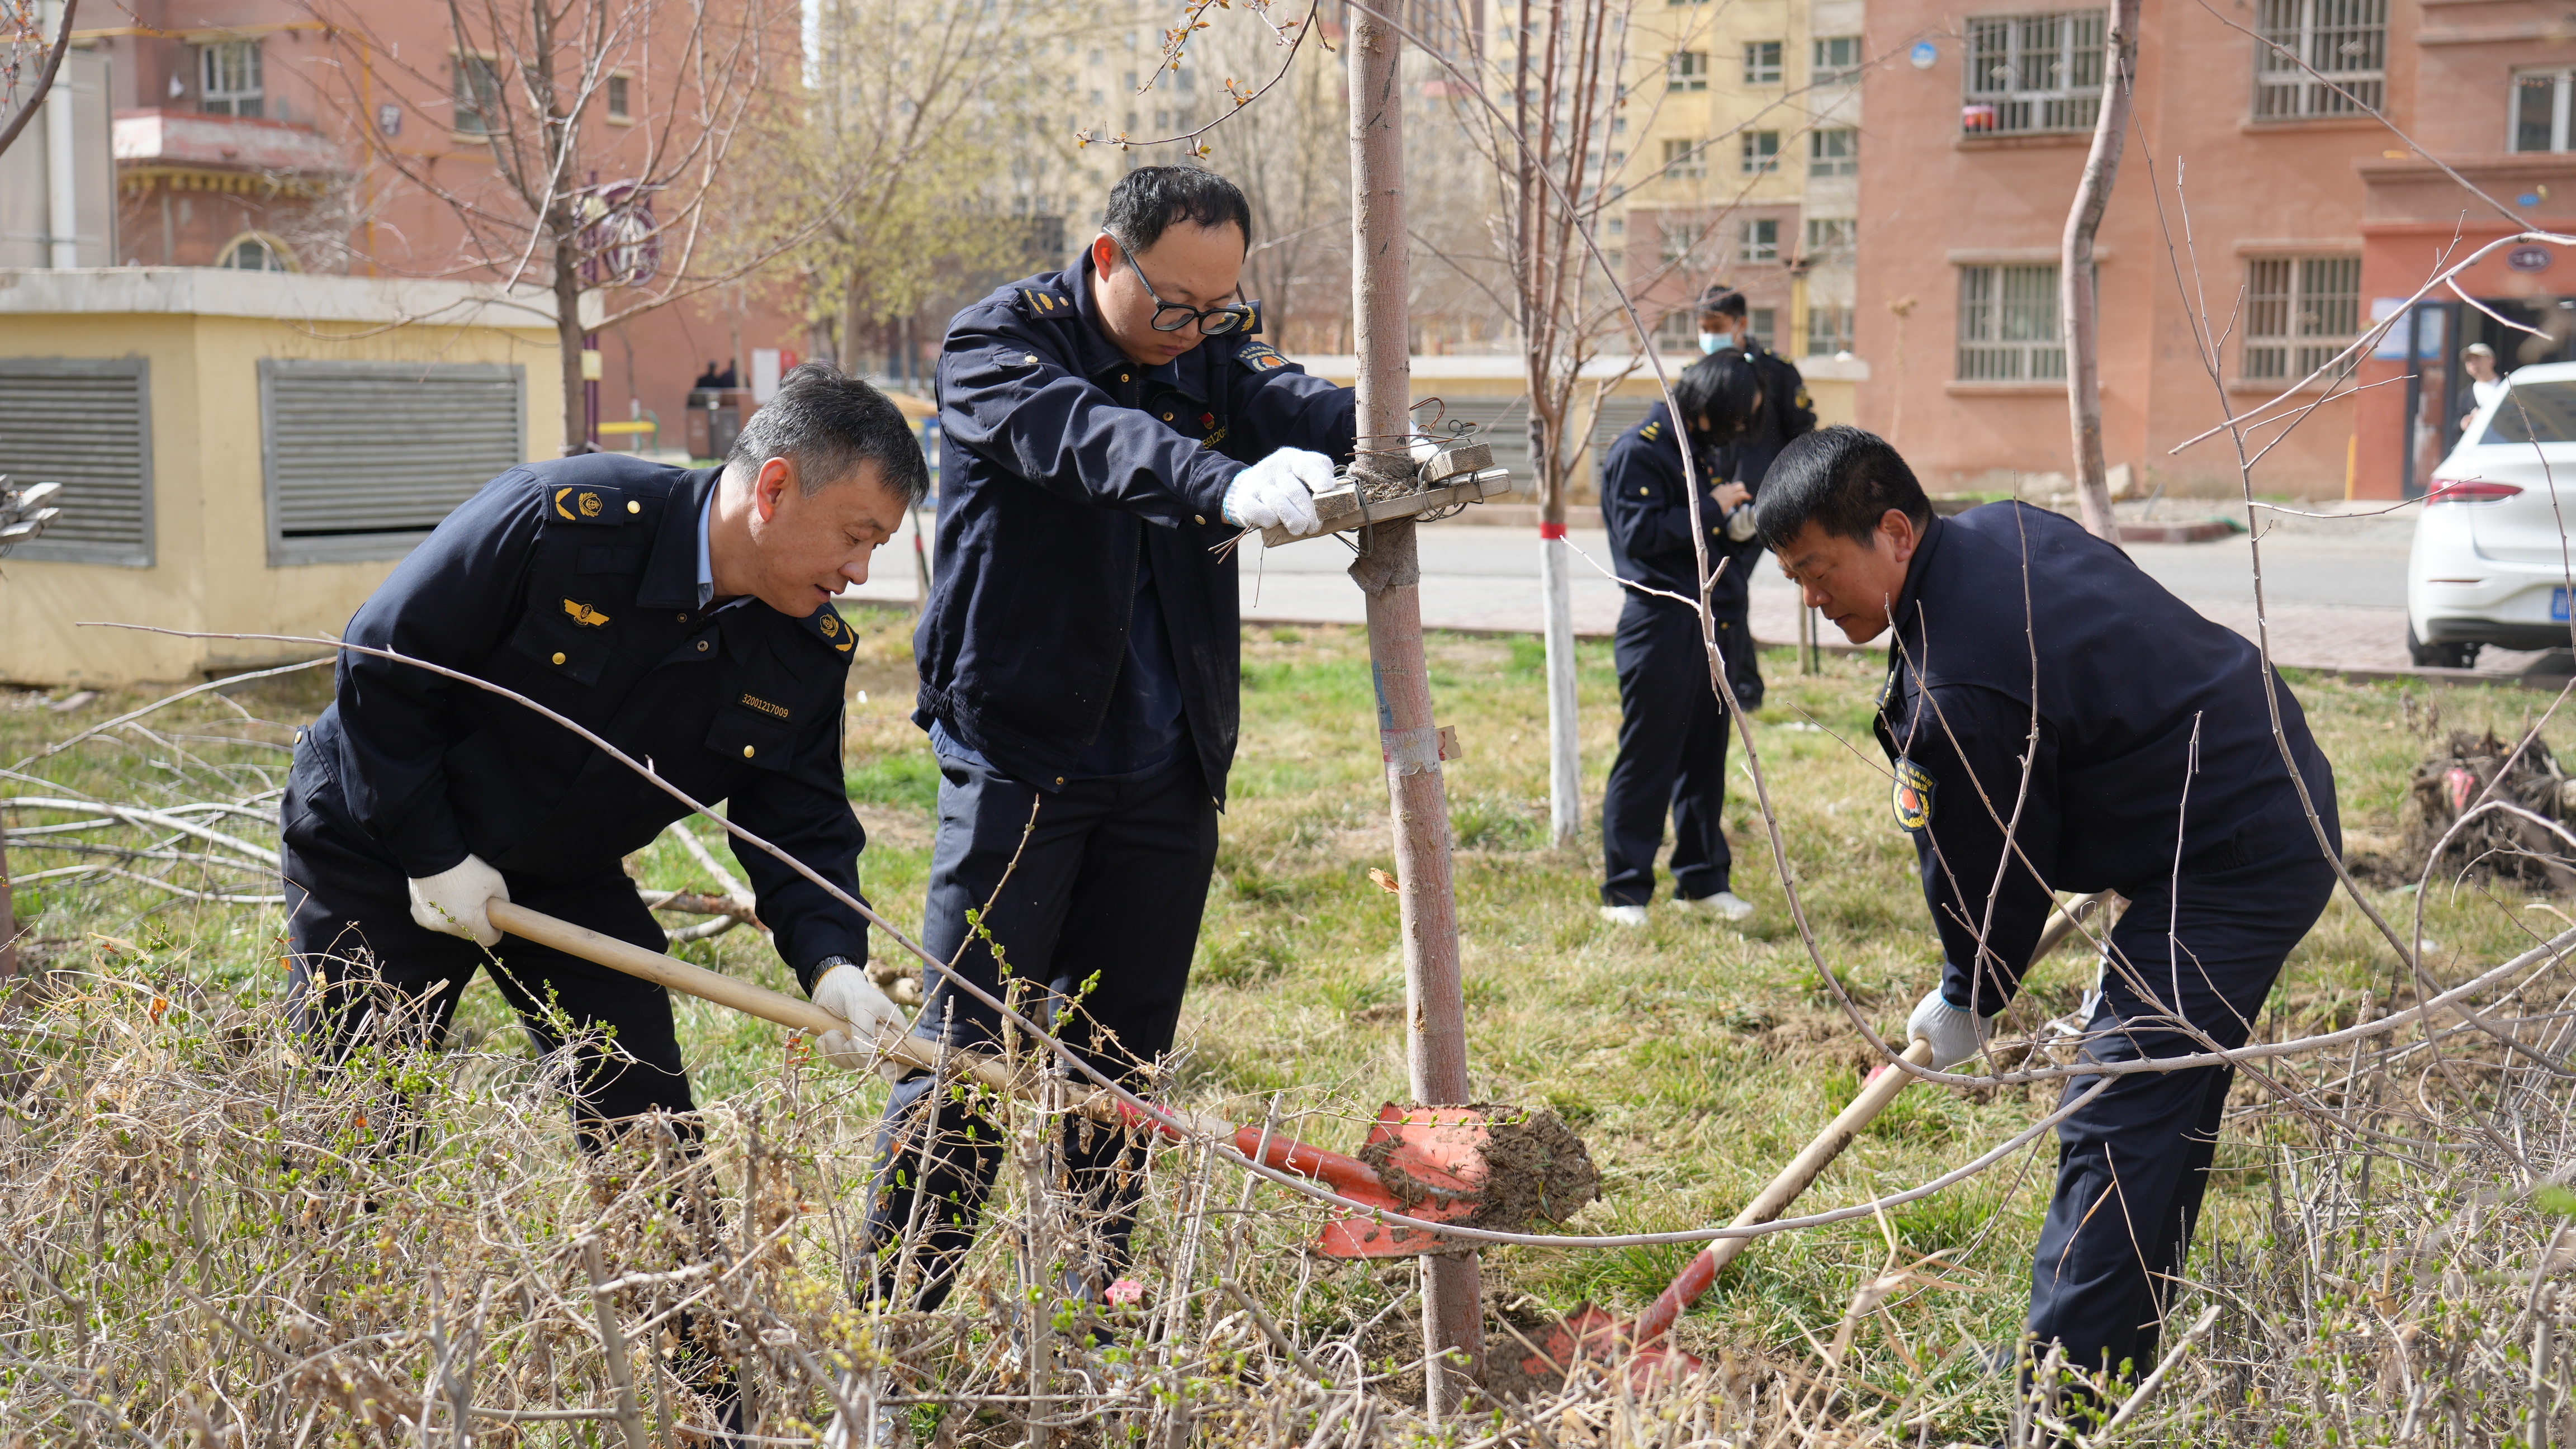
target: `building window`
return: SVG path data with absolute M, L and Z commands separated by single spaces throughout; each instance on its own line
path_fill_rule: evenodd
M 1962 127 L 1969 132 L 2022 132 L 2090 129 L 2099 111 L 2105 44 L 2105 13 L 2099 9 L 2058 13 L 1977 18 L 1969 21 Z
M 1811 82 L 1818 87 L 1846 87 L 1859 83 L 1862 61 L 1861 36 L 1840 36 L 1814 39 L 1812 43 Z
M 2284 381 L 2307 376 L 2347 347 L 2360 330 L 2360 258 L 2353 256 L 2255 258 L 2249 265 L 2242 371 L 2247 379 Z
M 1665 222 L 1661 228 L 1661 260 L 1667 264 L 1678 263 L 1700 254 L 1701 246 L 1710 228 L 1706 223 Z
M 1780 84 L 1782 76 L 1782 42 L 1774 40 L 1747 42 L 1744 46 L 1744 84 L 1766 86 Z
M 1703 91 L 1707 89 L 1711 70 L 1708 52 L 1680 51 L 1668 55 L 1668 90 Z
M 200 52 L 201 110 L 207 113 L 257 118 L 265 115 L 261 49 L 256 40 L 218 42 L 204 46 Z
M 2569 150 L 2571 90 L 2576 90 L 2576 72 L 2558 70 L 2517 74 L 2514 79 L 2511 150 L 2519 152 L 2561 152 Z
M 223 249 L 214 265 L 218 268 L 252 271 L 291 272 L 298 270 L 291 251 L 281 242 L 274 238 L 252 233 L 236 239 Z
M 1854 309 L 1850 306 L 1811 304 L 1808 310 L 1804 352 L 1805 356 L 1830 356 L 1851 351 L 1853 344 Z
M 1811 218 L 1805 221 L 1803 255 L 1810 259 L 1822 261 L 1848 260 L 1854 251 L 1856 243 L 1856 220 L 1848 218 Z
M 1655 335 L 1655 345 L 1658 352 L 1690 354 L 1697 354 L 1699 329 L 1696 310 L 1686 308 L 1665 315 L 1659 322 Z
M 457 56 L 454 61 L 453 131 L 468 135 L 484 135 L 490 132 L 501 106 L 501 88 L 496 63 L 489 57 L 469 54 Z
M 1810 133 L 1811 150 L 1810 175 L 1814 177 L 1853 176 L 1857 174 L 1858 135 L 1856 129 L 1848 128 L 1818 129 Z
M 1707 173 L 1705 144 L 1698 141 L 1680 139 L 1663 141 L 1663 175 L 1669 180 L 1689 180 L 1704 179 Z
M 1740 169 L 1743 174 L 1756 175 L 1776 172 L 1778 168 L 1780 133 L 1776 131 L 1754 131 L 1741 134 Z
M 2258 46 L 2254 110 L 2258 118 L 2280 118 L 2356 114 L 2383 104 L 2387 0 L 2260 0 L 2259 22 L 2264 44 Z
M 1768 349 L 1773 347 L 1775 335 L 1774 331 L 1776 312 L 1774 308 L 1758 307 L 1749 309 L 1747 315 L 1747 341 L 1750 346 L 1760 349 Z
M 1738 259 L 1743 262 L 1776 262 L 1779 258 L 1779 222 L 1776 218 L 1746 219 L 1740 223 Z
M 2058 267 L 2054 264 L 2028 265 L 1972 265 L 1960 267 L 1957 378 L 1963 381 L 2051 381 L 2065 378 L 2065 359 L 2058 321 Z
M 613 74 L 607 78 L 606 94 L 608 119 L 614 122 L 630 122 L 633 118 L 631 108 L 631 81 L 627 75 Z

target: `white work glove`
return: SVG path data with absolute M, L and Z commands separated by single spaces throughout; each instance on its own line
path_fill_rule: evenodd
M 1295 448 L 1280 448 L 1236 475 L 1224 497 L 1221 511 L 1226 519 L 1244 528 L 1283 527 L 1296 536 L 1320 532 L 1320 522 L 1312 496 L 1336 486 L 1331 460 L 1322 454 Z
M 810 996 L 815 1004 L 850 1024 L 850 1031 L 828 1030 L 818 1043 L 823 1056 L 834 1065 L 854 1071 L 872 1065 L 889 1083 L 900 1082 L 911 1068 L 876 1052 L 875 1044 L 881 1036 L 902 1031 L 906 1023 L 902 1010 L 872 981 L 864 968 L 837 957 L 827 961 Z
M 510 900 L 509 893 L 501 873 L 470 852 L 460 863 L 436 875 L 408 880 L 412 918 L 428 930 L 469 938 L 487 949 L 498 943 L 503 933 L 490 922 L 486 908 L 490 899 Z
M 1727 516 L 1724 522 L 1726 535 L 1733 542 L 1742 543 L 1750 540 L 1755 535 L 1756 517 L 1753 506 L 1748 503 L 1739 507 Z
M 1931 1065 L 1936 1070 L 1949 1070 L 1978 1056 L 1983 1049 L 1995 1018 L 1991 1016 L 1980 1017 L 1949 1004 L 1937 987 L 1923 998 L 1907 1021 L 1908 1037 L 1928 1040 L 1934 1049 Z

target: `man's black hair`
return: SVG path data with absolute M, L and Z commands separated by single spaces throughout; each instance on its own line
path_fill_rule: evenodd
M 1867 544 L 1888 510 L 1904 513 L 1919 531 L 1928 525 L 1932 507 L 1907 463 L 1884 438 L 1852 426 L 1837 424 L 1796 438 L 1779 454 L 1764 477 L 1756 507 L 1756 527 L 1767 546 L 1778 551 L 1813 523 L 1831 534 Z
M 1743 292 L 1720 282 L 1704 291 L 1697 305 L 1701 316 L 1721 316 L 1744 317 L 1747 313 L 1747 302 Z
M 1735 436 L 1740 427 L 1752 422 L 1759 394 L 1759 377 L 1753 365 L 1738 351 L 1723 349 L 1692 362 L 1672 383 L 1673 399 L 1680 405 L 1685 426 L 1695 425 L 1704 416 L 1708 421 L 1707 432 L 1721 442 Z
M 772 400 L 760 407 L 744 425 L 727 458 L 728 469 L 738 464 L 755 471 L 772 458 L 785 458 L 796 464 L 802 493 L 808 496 L 855 474 L 863 463 L 876 463 L 884 486 L 908 507 L 921 502 L 928 492 L 929 474 L 923 451 L 907 419 L 887 396 L 865 382 L 847 377 L 827 363 L 805 362 L 786 374 Z
M 1103 230 L 1134 256 L 1151 248 L 1172 224 L 1184 222 L 1204 227 L 1236 226 L 1249 249 L 1252 220 L 1245 193 L 1224 177 L 1196 166 L 1149 166 L 1129 172 L 1111 189 L 1103 219 Z

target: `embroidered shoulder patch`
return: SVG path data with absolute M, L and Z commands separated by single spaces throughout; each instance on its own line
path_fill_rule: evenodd
M 602 526 L 621 526 L 629 520 L 630 512 L 622 493 L 616 488 L 574 485 L 554 488 L 548 496 L 548 513 L 555 521 Z
M 1907 832 L 1921 832 L 1928 824 L 1933 814 L 1936 784 L 1932 776 L 1909 758 L 1899 757 L 1894 763 L 1893 807 L 1896 823 Z
M 1018 289 L 1018 308 L 1025 315 L 1032 317 L 1057 318 L 1070 318 L 1075 312 L 1074 302 L 1060 293 L 1047 289 L 1024 287 Z
M 1288 361 L 1268 344 L 1257 341 L 1248 341 L 1236 351 L 1236 359 L 1252 371 L 1261 372 L 1285 367 Z
M 832 606 L 827 604 L 801 622 L 816 637 L 839 653 L 848 654 L 854 648 L 855 637 L 847 623 Z
M 1658 422 L 1650 422 L 1645 425 L 1639 434 L 1643 440 L 1653 441 L 1659 438 L 1662 424 Z

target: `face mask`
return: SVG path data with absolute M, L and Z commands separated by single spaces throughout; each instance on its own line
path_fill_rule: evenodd
M 1729 334 L 1702 332 L 1698 337 L 1700 349 L 1704 355 L 1713 355 L 1730 341 Z

